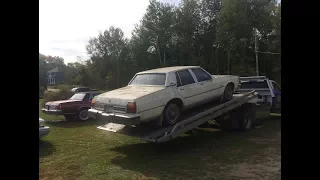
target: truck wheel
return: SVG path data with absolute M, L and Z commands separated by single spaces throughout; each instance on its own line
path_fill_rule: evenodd
M 239 125 L 239 129 L 243 131 L 247 131 L 251 129 L 253 126 L 255 122 L 256 124 L 256 119 L 255 104 L 247 104 L 242 107 L 242 111 L 243 112 L 239 113 L 239 120 L 238 118 Z
M 89 115 L 88 110 L 87 108 L 82 108 L 84 109 L 80 109 L 78 113 L 78 119 L 82 121 L 85 121 L 89 119 Z
M 240 130 L 245 131 L 247 131 L 251 129 L 252 125 L 252 119 L 250 117 L 246 112 L 243 116 L 243 117 L 240 118 L 240 122 L 241 126 L 240 125 Z
M 172 125 L 176 124 L 179 120 L 181 112 L 180 106 L 177 104 L 173 102 L 171 103 L 169 103 L 165 108 L 163 116 L 164 116 L 164 123 L 167 125 Z
M 75 116 L 73 115 L 64 115 L 65 119 L 69 121 L 71 121 L 75 119 Z
M 231 100 L 233 96 L 233 88 L 231 84 L 228 84 L 224 91 L 224 92 L 221 98 L 221 102 L 227 102 Z

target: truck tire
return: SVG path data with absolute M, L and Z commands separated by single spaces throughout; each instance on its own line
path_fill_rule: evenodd
M 242 131 L 248 131 L 253 127 L 256 122 L 256 113 L 255 109 L 256 105 L 251 103 L 247 103 L 249 104 L 244 104 L 240 112 L 239 110 L 238 119 L 239 129 Z
M 227 131 L 225 132 L 231 131 L 233 130 L 232 123 L 232 112 L 227 112 L 227 113 L 215 118 L 215 121 L 219 124 L 220 128 L 223 131 Z

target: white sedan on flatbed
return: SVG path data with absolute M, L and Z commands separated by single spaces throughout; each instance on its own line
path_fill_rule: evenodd
M 238 76 L 228 75 L 212 75 L 198 66 L 176 66 L 149 70 L 137 73 L 132 79 L 127 86 L 98 95 L 92 101 L 92 108 L 88 110 L 90 117 L 107 121 L 119 124 L 130 125 L 134 125 L 149 121 L 156 120 L 158 125 L 166 124 L 167 125 L 172 125 L 178 122 L 182 111 L 201 104 L 214 100 L 219 100 L 223 102 L 231 100 L 234 92 L 238 87 L 240 81 Z

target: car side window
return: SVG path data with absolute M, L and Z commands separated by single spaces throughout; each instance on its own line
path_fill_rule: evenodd
M 276 91 L 281 92 L 281 90 L 277 84 L 273 82 L 272 83 L 273 86 Z
M 89 101 L 92 101 L 95 96 L 99 95 L 99 93 L 92 93 L 90 97 Z
M 181 86 L 181 82 L 178 74 L 177 72 L 175 73 L 176 77 L 177 87 L 180 87 Z
M 85 97 L 83 99 L 84 102 L 88 102 L 90 97 L 90 93 L 86 93 Z
M 210 80 L 213 78 L 207 73 L 200 68 L 196 68 L 192 69 L 192 70 L 198 80 L 198 82 Z
M 183 71 L 179 71 L 177 72 L 181 80 L 181 85 L 184 86 L 186 85 L 195 83 L 195 82 L 192 76 L 188 70 L 181 70 Z

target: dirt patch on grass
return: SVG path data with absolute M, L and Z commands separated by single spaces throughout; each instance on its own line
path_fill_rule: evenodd
M 228 177 L 227 179 L 260 179 L 264 180 L 277 179 L 281 179 L 281 132 L 276 131 L 270 134 L 260 134 L 262 136 L 249 138 L 248 141 L 255 144 L 267 145 L 267 148 L 263 148 L 259 150 L 252 154 L 249 161 L 235 164 L 231 165 L 225 166 L 223 176 Z M 238 149 L 231 151 L 234 153 L 240 152 L 240 150 Z

